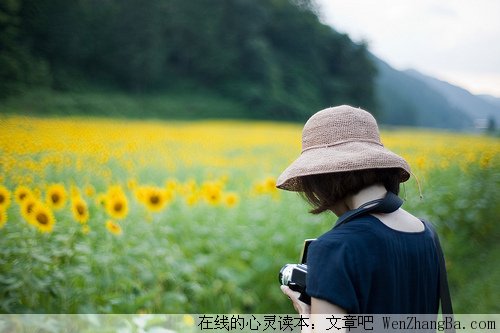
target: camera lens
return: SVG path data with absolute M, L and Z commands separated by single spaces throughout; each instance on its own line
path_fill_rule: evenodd
M 293 264 L 285 264 L 281 269 L 279 273 L 279 281 L 281 285 L 288 285 L 291 280 L 291 278 L 294 266 L 297 266 Z

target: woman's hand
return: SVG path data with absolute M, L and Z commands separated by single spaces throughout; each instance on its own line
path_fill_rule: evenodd
M 311 306 L 299 300 L 300 294 L 301 293 L 291 290 L 288 286 L 282 285 L 281 288 L 282 292 L 290 298 L 295 309 L 298 313 L 298 314 L 307 315 L 311 314 Z

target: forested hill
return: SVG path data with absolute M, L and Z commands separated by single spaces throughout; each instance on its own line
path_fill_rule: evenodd
M 0 95 L 10 96 L 31 87 L 46 87 L 59 91 L 90 88 L 124 92 L 128 94 L 196 93 L 209 91 L 232 100 L 242 101 L 247 106 L 248 118 L 303 120 L 310 116 L 311 112 L 326 106 L 347 103 L 375 110 L 374 82 L 376 71 L 368 56 L 365 45 L 353 43 L 349 38 L 320 23 L 309 0 L 192 0 L 81 0 L 77 1 L 55 0 L 9 0 L 0 2 L 0 48 Z

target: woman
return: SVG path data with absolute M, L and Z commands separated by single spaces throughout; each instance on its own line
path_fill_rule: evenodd
M 312 214 L 330 211 L 341 217 L 334 228 L 325 233 L 310 245 L 307 257 L 308 271 L 306 292 L 311 298 L 311 306 L 298 300 L 299 294 L 282 285 L 282 290 L 291 299 L 296 310 L 301 314 L 365 314 L 388 313 L 437 314 L 439 302 L 439 259 L 432 231 L 428 225 L 399 207 L 402 202 L 397 196 L 400 183 L 410 179 L 410 167 L 403 158 L 386 149 L 380 141 L 379 132 L 375 119 L 365 110 L 344 105 L 323 110 L 313 115 L 304 126 L 302 137 L 302 154 L 278 177 L 277 188 L 300 192 L 313 206 Z M 375 205 L 380 199 L 396 197 L 396 202 L 386 210 Z M 360 209 L 365 203 L 370 203 L 371 211 Z

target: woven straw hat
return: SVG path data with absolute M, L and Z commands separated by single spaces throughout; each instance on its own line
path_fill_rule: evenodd
M 408 180 L 410 176 L 410 168 L 407 162 L 401 157 L 385 148 L 381 142 L 378 127 L 376 121 L 372 115 L 364 110 L 345 105 L 322 110 L 313 115 L 305 124 L 302 134 L 302 154 L 279 176 L 276 186 L 281 189 L 292 191 L 302 191 L 300 177 L 308 175 L 381 168 L 400 168 L 400 182 Z

